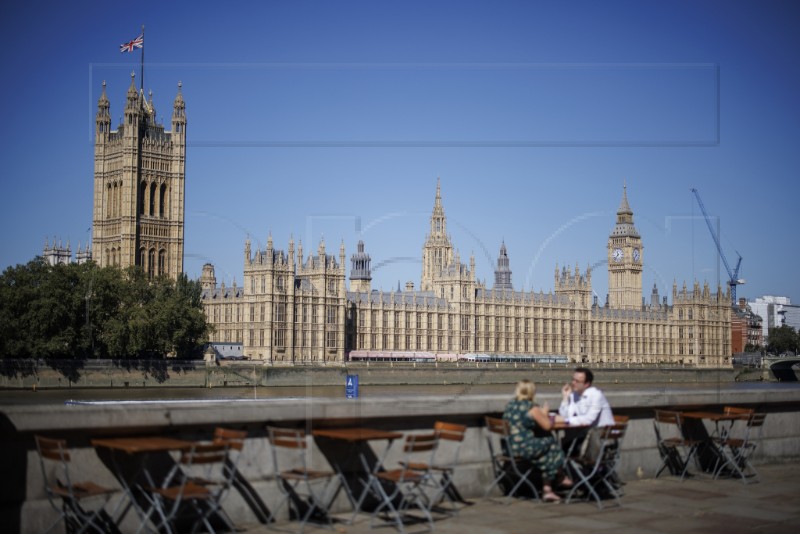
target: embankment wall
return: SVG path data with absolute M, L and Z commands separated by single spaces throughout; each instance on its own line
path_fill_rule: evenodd
M 320 386 L 332 386 L 343 385 L 347 374 L 358 374 L 361 385 L 406 385 L 491 384 L 514 383 L 523 376 L 540 383 L 561 383 L 568 377 L 575 364 L 559 365 L 492 363 L 401 363 L 385 364 L 349 363 L 344 365 L 283 367 L 243 362 L 226 362 L 222 365 L 168 360 L 152 361 L 25 362 L 0 361 L 0 389 L 103 388 L 209 387 L 276 386 L 301 386 L 311 383 Z M 595 368 L 599 383 L 723 383 L 733 381 L 739 372 L 732 369 L 708 369 L 681 367 L 606 366 Z
M 483 424 L 485 414 L 502 414 L 508 395 L 461 395 L 449 396 L 386 397 L 350 400 L 321 398 L 221 401 L 124 403 L 21 406 L 2 407 L 0 414 L 0 470 L 5 476 L 5 484 L 0 486 L 0 522 L 7 532 L 40 532 L 55 518 L 45 496 L 33 435 L 41 434 L 66 438 L 73 449 L 73 463 L 82 478 L 113 487 L 119 487 L 107 465 L 102 463 L 90 440 L 97 437 L 137 435 L 166 435 L 188 439 L 209 438 L 216 425 L 246 430 L 249 436 L 238 467 L 268 507 L 279 501 L 275 482 L 271 479 L 271 451 L 264 428 L 267 423 L 303 427 L 310 431 L 316 428 L 336 426 L 359 426 L 407 432 L 429 430 L 436 420 L 459 422 L 469 427 L 461 452 L 461 464 L 455 475 L 457 487 L 467 497 L 479 497 L 492 478 Z M 720 410 L 725 405 L 748 406 L 768 414 L 755 457 L 756 463 L 790 462 L 800 459 L 800 388 L 790 387 L 733 389 L 723 386 L 704 389 L 655 388 L 607 392 L 615 413 L 632 417 L 623 443 L 622 478 L 652 477 L 660 462 L 653 430 L 653 410 L 657 408 Z M 255 516 L 240 495 L 233 490 L 225 504 L 226 511 L 236 522 L 255 523 Z M 329 464 L 316 446 L 310 452 L 314 466 L 327 469 Z M 400 458 L 400 448 L 395 444 L 389 451 L 386 462 L 393 466 Z M 560 396 L 542 394 L 536 400 L 556 406 Z M 131 512 L 123 525 L 123 531 L 135 531 L 135 515 Z M 387 442 L 375 442 L 371 446 L 381 452 Z M 342 499 L 337 506 L 343 510 L 348 504 Z M 741 484 L 732 479 L 719 484 Z

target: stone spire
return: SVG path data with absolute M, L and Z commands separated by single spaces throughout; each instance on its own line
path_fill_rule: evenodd
M 156 124 L 156 111 L 154 106 L 153 99 L 152 94 L 153 96 L 152 90 L 149 90 L 148 97 L 146 104 L 146 110 L 149 116 L 149 122 L 152 124 Z
M 429 291 L 433 290 L 433 282 L 440 277 L 443 269 L 453 263 L 453 249 L 447 234 L 446 218 L 442 202 L 440 178 L 437 177 L 436 195 L 433 209 L 430 219 L 430 229 L 423 247 L 422 261 L 423 265 L 420 290 Z
M 131 83 L 128 90 L 126 98 L 126 110 L 138 110 L 140 102 L 140 97 L 135 85 L 135 72 L 131 72 Z
M 98 108 L 96 116 L 96 134 L 99 136 L 109 134 L 111 118 L 110 113 L 110 104 L 106 92 L 106 82 L 103 80 L 102 87 L 102 92 L 98 102 Z
M 612 232 L 612 236 L 623 236 L 640 237 L 634 225 L 633 212 L 629 204 L 627 197 L 627 188 L 625 184 L 623 187 L 623 193 L 620 206 L 617 212 L 617 221 L 614 229 Z
M 178 81 L 178 90 L 173 104 L 172 125 L 172 130 L 173 134 L 177 134 L 177 139 L 174 137 L 177 142 L 183 143 L 185 139 L 186 120 L 185 109 L 185 103 L 182 94 L 182 83 Z
M 508 291 L 513 291 L 511 276 L 512 272 L 510 268 L 510 264 L 504 239 L 501 244 L 499 255 L 497 262 L 497 267 L 495 271 L 495 278 L 494 289 Z

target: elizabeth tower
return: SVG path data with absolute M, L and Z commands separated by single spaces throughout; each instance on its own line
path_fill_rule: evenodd
M 642 240 L 633 222 L 633 213 L 628 202 L 626 190 L 624 186 L 622 200 L 618 211 L 616 224 L 608 239 L 608 275 L 609 307 L 619 309 L 642 309 L 642 277 L 643 251 Z

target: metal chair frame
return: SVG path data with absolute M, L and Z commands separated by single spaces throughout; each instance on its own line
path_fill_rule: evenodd
M 463 425 L 440 421 L 434 423 L 434 431 L 440 439 L 435 457 L 434 464 L 430 465 L 422 462 L 413 462 L 406 466 L 412 469 L 423 471 L 431 470 L 435 476 L 430 477 L 426 484 L 433 488 L 431 499 L 432 507 L 437 507 L 446 499 L 452 503 L 453 507 L 446 510 L 439 507 L 438 511 L 454 514 L 458 512 L 457 504 L 471 504 L 462 497 L 455 486 L 453 480 L 453 475 L 458 465 L 461 446 L 464 440 L 467 427 Z M 448 448 L 449 456 L 442 461 L 443 445 L 445 441 L 454 443 L 453 447 Z
M 575 476 L 574 483 L 566 498 L 568 504 L 581 488 L 585 488 L 589 497 L 594 498 L 599 509 L 603 507 L 602 499 L 598 491 L 602 487 L 613 496 L 617 504 L 621 506 L 620 493 L 612 482 L 621 458 L 621 443 L 627 429 L 627 422 L 609 426 L 591 428 L 590 433 L 596 433 L 599 446 L 596 458 L 570 458 L 569 462 L 572 472 Z M 591 440 L 591 435 L 586 437 Z
M 727 468 L 731 470 L 733 475 L 739 476 L 743 483 L 758 482 L 760 478 L 757 471 L 750 460 L 755 450 L 757 445 L 754 441 L 760 439 L 766 414 L 753 412 L 749 414 L 742 438 L 728 437 L 718 440 L 717 444 L 721 451 L 723 459 L 717 467 L 713 477 L 718 478 Z M 753 435 L 758 432 L 758 436 Z
M 310 469 L 306 458 L 309 453 L 307 435 L 304 430 L 267 426 L 268 437 L 272 447 L 273 470 L 282 498 L 280 502 L 271 513 L 267 525 L 274 523 L 279 512 L 286 504 L 291 518 L 293 514 L 300 522 L 302 533 L 307 523 L 316 515 L 324 517 L 327 526 L 332 527 L 332 519 L 329 514 L 330 506 L 339 489 L 333 483 L 342 484 L 341 476 L 333 471 Z M 281 459 L 289 457 L 291 465 L 281 465 Z M 331 494 L 331 488 L 336 489 Z
M 145 519 L 150 519 L 156 514 L 155 526 L 157 531 L 163 529 L 169 533 L 174 532 L 172 522 L 177 519 L 182 510 L 182 505 L 188 501 L 194 510 L 192 532 L 202 525 L 210 532 L 216 532 L 210 519 L 216 513 L 222 520 L 227 531 L 235 531 L 235 527 L 220 507 L 231 486 L 236 469 L 236 460 L 231 459 L 229 451 L 242 449 L 243 438 L 231 437 L 224 439 L 217 439 L 212 442 L 198 442 L 193 444 L 189 450 L 182 452 L 179 460 L 171 470 L 160 487 L 146 488 L 150 503 Z M 199 466 L 205 469 L 205 477 L 194 477 L 189 474 Z M 209 476 L 210 470 L 216 467 L 220 470 L 220 476 L 212 478 Z M 146 520 L 141 527 L 145 528 Z
M 662 462 L 656 472 L 656 479 L 673 459 L 679 461 L 681 470 L 680 479 L 684 480 L 688 472 L 688 467 L 692 460 L 696 458 L 697 451 L 701 443 L 700 441 L 683 438 L 681 433 L 682 421 L 680 412 L 661 410 L 655 410 L 654 427 L 657 440 L 657 446 L 662 458 Z M 673 428 L 673 435 L 666 437 L 662 437 L 662 429 L 667 427 Z M 681 448 L 686 452 L 682 456 L 680 452 Z
M 440 436 L 438 432 L 430 434 L 413 434 L 406 436 L 403 448 L 405 457 L 400 463 L 400 467 L 396 469 L 371 473 L 369 483 L 381 501 L 372 513 L 370 527 L 374 526 L 375 520 L 384 509 L 400 532 L 404 533 L 404 518 L 408 510 L 412 508 L 420 510 L 432 530 L 434 526 L 431 511 L 435 501 L 425 493 L 424 488 L 434 477 L 433 469 L 435 454 L 439 444 Z M 420 462 L 415 459 L 424 453 L 428 461 Z
M 491 457 L 494 480 L 485 491 L 484 498 L 488 498 L 492 490 L 506 478 L 513 486 L 507 495 L 509 504 L 519 490 L 526 487 L 532 491 L 535 500 L 540 500 L 539 492 L 530 477 L 534 472 L 535 468 L 530 461 L 511 455 L 509 441 L 510 431 L 508 422 L 503 419 L 489 416 L 485 416 L 485 422 L 487 433 L 486 437 Z M 510 473 L 506 470 L 506 466 L 510 467 Z
M 115 490 L 101 486 L 91 481 L 72 482 L 70 471 L 71 456 L 65 440 L 46 438 L 36 434 L 35 440 L 48 501 L 59 516 L 44 532 L 49 532 L 63 519 L 66 531 L 86 532 L 90 529 L 97 532 L 105 532 L 118 530 L 112 519 L 105 511 L 105 507 Z M 81 506 L 81 501 L 95 497 L 103 498 L 103 504 L 95 510 L 88 510 Z M 46 461 L 57 465 L 56 472 L 60 469 L 63 479 L 48 472 Z M 61 499 L 61 507 L 56 503 L 57 499 Z

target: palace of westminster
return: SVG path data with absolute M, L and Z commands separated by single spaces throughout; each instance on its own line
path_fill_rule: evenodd
M 607 244 L 609 297 L 603 306 L 592 298 L 592 269 L 556 268 L 552 293 L 514 291 L 506 246 L 501 246 L 492 288 L 477 280 L 474 256 L 464 265 L 450 242 L 440 185 L 437 181 L 429 232 L 422 248 L 422 273 L 418 290 L 410 281 L 403 290 L 384 292 L 371 289 L 371 260 L 362 241 L 351 258 L 348 278 L 344 243 L 335 255 L 328 253 L 323 239 L 315 252 L 304 252 L 302 243 L 289 240 L 287 250 L 276 249 L 270 235 L 265 249 L 253 249 L 248 238 L 244 245 L 244 285 L 217 284 L 212 264 L 205 264 L 201 276 L 202 302 L 212 330 L 209 342 L 240 345 L 244 356 L 267 363 L 345 362 L 350 351 L 423 352 L 438 355 L 481 353 L 506 356 L 565 355 L 570 362 L 675 363 L 714 367 L 729 364 L 731 351 L 731 296 L 718 287 L 715 293 L 706 285 L 672 286 L 671 305 L 654 287 L 648 303 L 642 295 L 643 246 L 625 190 Z M 183 269 L 186 126 L 185 106 L 179 84 L 173 107 L 171 132 L 157 122 L 153 101 L 136 88 L 132 74 L 121 124 L 113 131 L 104 82 L 96 117 L 92 257 L 101 266 L 138 266 L 151 275 L 177 276 Z

